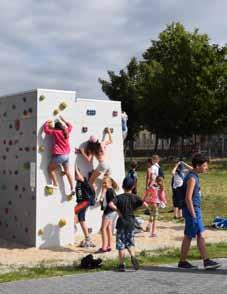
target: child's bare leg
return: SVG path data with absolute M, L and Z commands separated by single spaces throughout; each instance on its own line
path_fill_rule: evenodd
M 124 263 L 125 255 L 125 250 L 119 250 L 118 253 L 119 259 L 119 263 L 122 264 Z
M 54 186 L 58 186 L 57 178 L 56 177 L 55 170 L 57 169 L 58 165 L 54 163 L 50 163 L 48 166 L 48 172 L 51 182 Z
M 204 260 L 208 259 L 208 255 L 206 247 L 205 240 L 202 233 L 200 234 L 198 234 L 197 237 L 197 246 L 199 250 L 201 256 L 203 260 Z
M 151 236 L 155 236 L 156 234 L 156 218 L 154 215 L 153 219 L 151 231 Z
M 102 220 L 102 226 L 101 230 L 102 234 L 102 244 L 101 248 L 105 250 L 107 249 L 108 240 L 108 236 L 107 229 L 108 231 L 109 220 L 107 218 L 103 217 Z
M 190 249 L 191 242 L 192 238 L 187 236 L 184 236 L 184 238 L 182 242 L 181 248 L 180 261 L 184 261 L 182 262 L 186 261 L 189 249 Z
M 113 237 L 112 232 L 112 219 L 111 221 L 110 219 L 109 224 L 107 228 L 108 242 L 107 247 L 110 248 L 111 248 L 112 244 Z
M 73 178 L 70 172 L 69 167 L 68 165 L 63 165 L 64 170 L 65 174 L 66 175 L 69 182 L 70 188 L 72 192 L 74 189 L 74 188 Z
M 89 183 L 94 190 L 96 190 L 96 186 L 95 183 L 96 179 L 100 176 L 101 173 L 97 170 L 94 170 L 89 180 Z
M 130 256 L 135 256 L 135 249 L 132 245 L 132 247 L 127 248 L 128 252 L 129 252 Z
M 81 221 L 80 224 L 82 230 L 85 238 L 88 238 L 89 236 L 88 229 L 86 221 Z

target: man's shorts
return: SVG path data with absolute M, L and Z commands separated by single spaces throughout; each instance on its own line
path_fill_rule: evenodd
M 119 250 L 123 250 L 127 248 L 129 248 L 135 246 L 134 237 L 134 232 L 132 230 L 128 230 L 120 229 L 121 230 L 117 230 L 116 237 L 116 249 Z
M 172 190 L 173 195 L 172 193 L 173 205 L 174 207 L 182 209 L 181 208 L 183 207 L 184 203 L 184 199 L 182 199 L 182 192 L 180 188 L 182 187 L 179 188 L 173 189 Z
M 69 164 L 69 155 L 62 154 L 62 155 L 60 154 L 58 155 L 53 155 L 51 161 L 51 163 L 54 163 L 58 165 L 63 164 L 61 165 L 68 166 Z
M 79 222 L 83 222 L 87 220 L 85 219 L 87 207 L 86 207 L 80 211 L 77 215 Z
M 188 237 L 193 238 L 197 235 L 203 232 L 205 229 L 202 219 L 201 208 L 197 207 L 194 207 L 195 213 L 196 213 L 196 217 L 194 220 L 189 212 L 189 211 L 185 206 L 182 211 L 183 212 L 183 216 L 185 220 L 185 226 L 184 235 Z

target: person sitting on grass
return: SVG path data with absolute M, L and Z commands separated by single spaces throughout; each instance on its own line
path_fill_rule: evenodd
M 207 251 L 204 237 L 203 232 L 205 231 L 202 219 L 201 204 L 201 195 L 199 177 L 199 173 L 206 173 L 208 170 L 208 160 L 201 154 L 195 154 L 192 159 L 192 164 L 193 168 L 187 175 L 184 180 L 183 187 L 183 193 L 185 197 L 184 205 L 183 210 L 183 216 L 185 220 L 185 224 L 184 237 L 181 247 L 180 260 L 178 264 L 178 268 L 189 269 L 196 268 L 186 260 L 188 255 L 192 239 L 196 237 L 197 239 L 197 246 L 203 260 L 203 264 L 205 269 L 215 269 L 221 266 L 220 264 L 214 261 L 209 259 Z
M 123 181 L 122 187 L 124 191 L 124 193 L 117 196 L 115 202 L 116 208 L 117 206 L 117 211 L 119 215 L 116 226 L 117 231 L 116 236 L 116 249 L 118 250 L 119 258 L 119 263 L 118 270 L 124 273 L 125 269 L 125 265 L 124 261 L 125 257 L 125 249 L 127 249 L 131 257 L 131 261 L 133 266 L 135 270 L 139 270 L 139 264 L 137 259 L 136 259 L 134 246 L 135 246 L 134 238 L 135 218 L 134 214 L 134 210 L 143 205 L 143 200 L 138 196 L 131 193 L 135 185 L 135 181 L 130 177 L 126 177 Z
M 69 182 L 70 187 L 71 191 L 71 195 L 74 195 L 75 193 L 73 185 L 73 178 L 70 172 L 69 167 L 69 158 L 70 148 L 69 139 L 69 135 L 72 129 L 72 125 L 61 116 L 59 116 L 59 119 L 55 120 L 54 124 L 50 119 L 44 125 L 43 129 L 45 133 L 53 137 L 52 148 L 52 156 L 51 161 L 48 166 L 48 173 L 51 181 L 51 185 L 47 185 L 47 188 L 58 189 L 58 184 L 55 172 L 58 167 L 62 166 Z

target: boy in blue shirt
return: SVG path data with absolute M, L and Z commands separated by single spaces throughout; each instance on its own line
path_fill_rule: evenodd
M 215 269 L 221 266 L 220 264 L 214 261 L 209 259 L 203 234 L 204 230 L 205 230 L 202 219 L 201 206 L 201 196 L 199 178 L 198 173 L 204 173 L 208 171 L 208 160 L 204 156 L 200 154 L 196 154 L 192 159 L 192 164 L 193 168 L 187 175 L 184 180 L 183 187 L 183 192 L 185 196 L 183 211 L 183 216 L 185 220 L 184 238 L 182 242 L 180 258 L 178 265 L 179 268 L 187 269 L 196 268 L 186 260 L 191 244 L 192 238 L 197 238 L 197 246 L 203 260 L 205 270 L 206 269 Z

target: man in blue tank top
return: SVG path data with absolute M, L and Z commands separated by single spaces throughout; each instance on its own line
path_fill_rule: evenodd
M 182 242 L 181 249 L 180 260 L 178 264 L 179 268 L 187 269 L 196 268 L 186 260 L 191 244 L 192 238 L 197 238 L 197 246 L 203 261 L 205 269 L 215 269 L 221 266 L 220 264 L 214 261 L 209 259 L 203 234 L 204 230 L 205 230 L 202 219 L 201 206 L 201 196 L 199 178 L 198 173 L 204 173 L 208 171 L 208 160 L 204 156 L 200 154 L 195 154 L 192 160 L 192 164 L 193 168 L 187 175 L 184 180 L 183 184 L 185 188 L 185 204 L 183 208 L 183 216 L 185 220 L 184 238 Z

